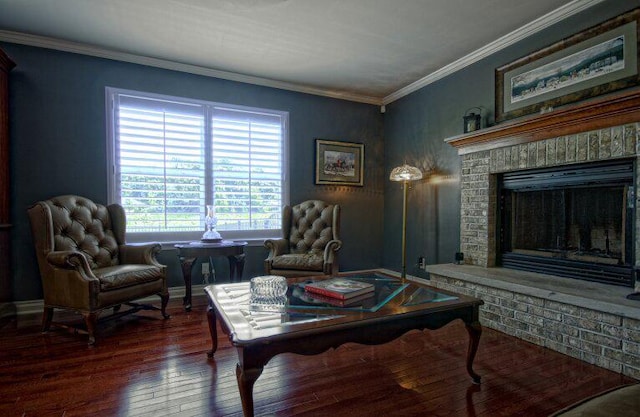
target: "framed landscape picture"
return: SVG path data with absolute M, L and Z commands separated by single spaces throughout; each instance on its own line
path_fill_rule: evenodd
M 636 9 L 572 36 L 513 62 L 496 69 L 496 106 L 495 117 L 498 122 L 534 113 L 547 111 L 553 108 L 640 84 L 640 76 L 638 55 L 639 47 L 639 29 L 640 9 Z
M 316 139 L 316 155 L 315 184 L 321 185 L 323 184 L 340 185 L 363 186 L 364 148 L 364 144 Z

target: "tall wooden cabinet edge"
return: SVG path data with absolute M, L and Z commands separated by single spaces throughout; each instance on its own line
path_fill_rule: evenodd
M 11 60 L 7 54 L 1 49 L 0 50 L 0 69 L 4 71 L 8 72 L 16 66 L 15 62 Z
M 10 193 L 9 148 L 10 144 L 9 131 L 9 73 L 16 65 L 4 51 L 0 48 L 0 224 L 4 226 L 0 228 L 0 319 L 4 319 L 6 315 L 15 313 L 15 306 L 11 303 L 12 297 L 11 243 L 10 239 L 11 233 L 10 205 Z

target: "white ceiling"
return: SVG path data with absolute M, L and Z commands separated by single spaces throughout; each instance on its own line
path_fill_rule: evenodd
M 0 41 L 28 44 L 140 63 L 258 84 L 371 103 L 385 104 L 487 55 L 603 0 L 285 0 L 0 0 Z

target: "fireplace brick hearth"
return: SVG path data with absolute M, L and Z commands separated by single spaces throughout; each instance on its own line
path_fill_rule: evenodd
M 461 159 L 461 199 L 460 251 L 464 253 L 464 265 L 427 265 L 431 285 L 481 298 L 486 304 L 480 309 L 482 325 L 640 380 L 640 302 L 625 298 L 635 290 L 630 288 L 497 267 L 497 200 L 499 173 L 621 159 L 635 159 L 637 164 L 640 157 L 640 91 L 632 91 L 621 96 L 558 111 L 553 114 L 536 116 L 448 139 L 448 143 L 458 148 Z M 637 220 L 634 227 L 636 239 L 633 265 L 640 266 L 640 227 Z M 638 193 L 635 189 L 635 220 L 640 218 Z M 640 291 L 640 286 L 637 282 L 635 291 Z
M 581 288 L 569 285 L 570 279 L 502 268 L 485 268 L 468 265 L 427 265 L 430 276 L 429 284 L 436 287 L 480 298 L 486 303 L 480 308 L 480 320 L 482 325 L 607 369 L 640 379 L 640 306 L 635 306 L 639 302 L 625 299 L 631 289 L 599 283 L 580 281 Z

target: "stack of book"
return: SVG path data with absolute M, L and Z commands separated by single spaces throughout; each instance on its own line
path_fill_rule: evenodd
M 360 303 L 360 302 L 369 298 L 374 294 L 375 286 L 371 283 L 343 278 L 331 278 L 331 279 L 305 284 L 305 292 L 315 299 L 340 307 L 344 307 Z

